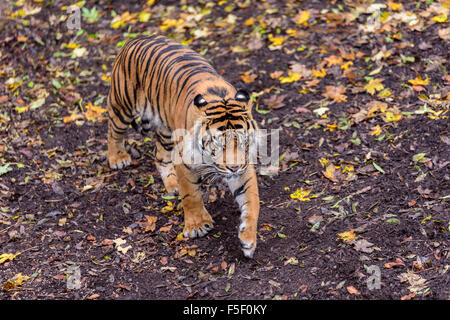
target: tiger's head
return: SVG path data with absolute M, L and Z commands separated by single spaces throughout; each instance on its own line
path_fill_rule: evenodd
M 252 119 L 251 110 L 252 105 L 249 93 L 244 90 L 239 90 L 232 96 L 220 96 L 215 89 L 211 89 L 209 94 L 205 95 L 199 94 L 195 96 L 193 103 L 200 111 L 202 115 L 201 125 L 196 128 L 196 135 L 197 150 L 202 153 L 203 166 L 207 173 L 213 173 L 228 177 L 238 176 L 244 173 L 250 163 L 255 163 L 256 150 L 254 143 L 254 138 L 257 128 L 256 122 Z

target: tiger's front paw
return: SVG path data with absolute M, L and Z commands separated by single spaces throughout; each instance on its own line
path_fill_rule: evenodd
M 178 192 L 178 186 L 177 179 L 175 175 L 176 174 L 172 174 L 164 179 L 163 177 L 163 181 L 166 191 L 170 194 L 177 194 Z
M 244 254 L 247 258 L 252 258 L 255 251 L 257 241 L 256 236 L 256 228 L 249 227 L 245 225 L 245 223 L 240 224 L 239 237 L 242 246 L 242 250 Z
M 205 235 L 213 228 L 214 222 L 211 217 L 208 213 L 204 213 L 206 214 L 203 214 L 201 220 L 197 221 L 185 221 L 185 225 L 183 231 L 183 236 L 191 238 L 202 237 Z
M 125 150 L 121 150 L 115 153 L 108 153 L 108 158 L 110 167 L 115 170 L 124 168 L 130 165 L 131 163 L 131 157 Z

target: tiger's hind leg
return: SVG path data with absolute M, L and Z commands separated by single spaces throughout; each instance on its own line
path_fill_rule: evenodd
M 176 174 L 174 166 L 172 160 L 172 153 L 174 145 L 171 139 L 171 135 L 170 131 L 166 130 L 158 129 L 156 132 L 157 139 L 156 144 L 157 148 L 156 161 L 156 165 L 159 172 L 163 181 L 165 188 L 168 193 L 173 193 L 178 192 L 178 186 Z
M 132 119 L 120 113 L 119 108 L 115 107 L 108 103 L 109 118 L 108 127 L 108 158 L 109 164 L 112 169 L 121 169 L 131 164 L 131 157 L 125 149 L 124 144 L 124 136 L 128 127 L 130 124 Z

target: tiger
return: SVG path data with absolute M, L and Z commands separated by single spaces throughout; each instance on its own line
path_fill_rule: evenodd
M 125 133 L 131 127 L 144 135 L 154 131 L 156 148 L 155 163 L 167 193 L 179 193 L 184 213 L 183 235 L 188 238 L 202 237 L 212 230 L 214 222 L 204 205 L 200 186 L 204 178 L 210 175 L 221 178 L 228 186 L 240 209 L 240 221 L 238 233 L 244 256 L 252 259 L 257 243 L 257 228 L 260 206 L 258 186 L 255 165 L 244 153 L 249 150 L 251 138 L 258 129 L 257 123 L 252 116 L 252 103 L 249 92 L 243 88 L 238 90 L 221 76 L 203 56 L 188 47 L 161 35 L 151 35 L 130 40 L 124 45 L 116 57 L 112 68 L 109 92 L 107 100 L 108 110 L 108 145 L 107 156 L 110 168 L 120 170 L 131 164 L 131 155 L 125 150 L 124 141 Z M 196 163 L 185 161 L 186 156 L 202 154 L 211 161 Z M 230 139 L 223 138 L 230 133 L 234 133 Z M 243 161 L 235 161 L 243 156 Z M 191 143 L 182 143 L 183 139 Z M 191 133 L 188 138 L 186 132 Z M 236 142 L 230 144 L 225 141 Z

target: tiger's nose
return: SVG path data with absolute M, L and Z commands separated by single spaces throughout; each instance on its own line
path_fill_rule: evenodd
M 227 168 L 233 172 L 237 172 L 240 168 L 240 166 L 227 166 Z

